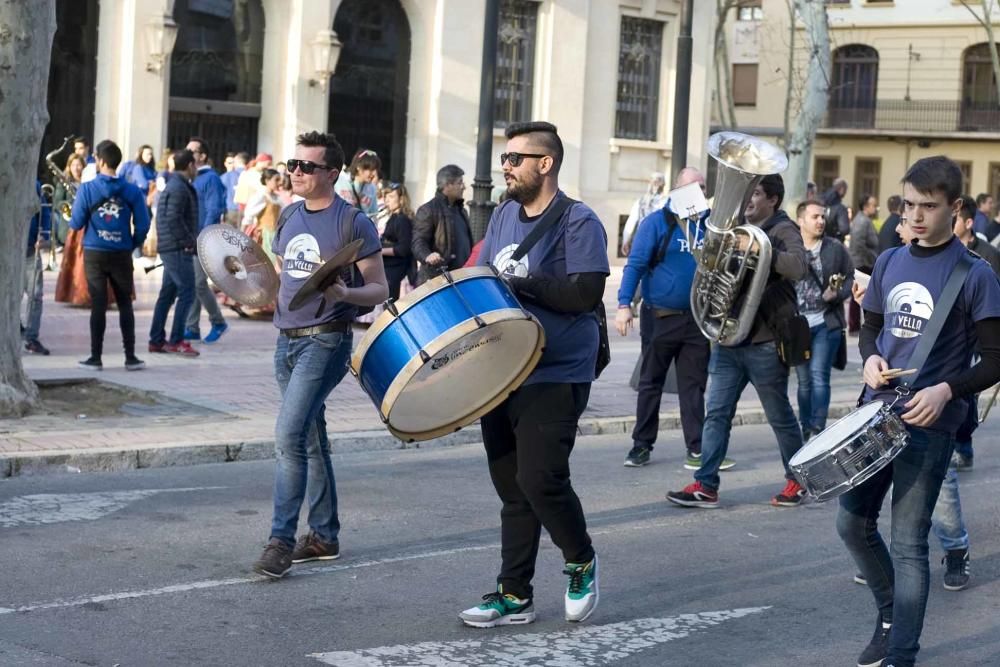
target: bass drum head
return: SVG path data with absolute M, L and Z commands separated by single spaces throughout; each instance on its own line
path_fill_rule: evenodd
M 850 439 L 877 414 L 884 404 L 882 401 L 873 401 L 844 416 L 816 436 L 799 450 L 790 461 L 790 465 L 799 465 L 815 459 L 825 454 Z
M 526 318 L 522 310 L 487 313 L 480 317 L 487 325 L 480 328 L 471 320 L 441 336 L 425 349 L 431 357 L 423 363 L 418 356 L 394 381 L 385 398 L 389 408 L 385 415 L 388 428 L 396 436 L 407 441 L 427 440 L 453 432 L 471 423 L 498 405 L 528 377 L 540 359 L 545 340 L 543 329 L 535 318 Z

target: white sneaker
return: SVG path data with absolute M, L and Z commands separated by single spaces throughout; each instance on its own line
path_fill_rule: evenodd
M 483 628 L 489 628 L 502 625 L 527 624 L 536 620 L 531 599 L 520 599 L 510 594 L 503 594 L 502 589 L 483 596 L 483 604 L 462 611 L 459 616 L 463 623 L 472 627 Z
M 594 557 L 589 563 L 579 564 L 567 563 L 563 574 L 570 576 L 564 599 L 565 603 L 565 617 L 568 622 L 581 622 L 585 620 L 592 614 L 596 607 L 599 599 L 598 582 L 598 559 L 596 553 Z

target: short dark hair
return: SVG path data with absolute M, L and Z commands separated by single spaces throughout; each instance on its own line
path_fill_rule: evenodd
M 974 220 L 978 210 L 977 202 L 978 198 L 975 200 L 969 195 L 961 195 L 961 205 L 958 214 L 963 220 Z
M 976 197 L 975 202 L 977 207 L 982 205 L 989 198 L 992 196 L 988 193 L 981 193 Z
M 186 171 L 194 161 L 194 156 L 193 152 L 187 149 L 181 149 L 173 153 L 174 169 L 176 171 Z
M 541 145 L 547 153 L 553 160 L 553 171 L 558 174 L 564 157 L 564 148 L 555 125 L 542 121 L 532 121 L 528 122 L 518 122 L 509 124 L 504 131 L 507 139 L 527 134 L 533 135 L 530 139 Z
M 858 211 L 861 211 L 865 206 L 869 200 L 874 196 L 868 193 L 863 193 L 858 200 Z
M 825 210 L 826 206 L 821 202 L 815 199 L 810 199 L 803 201 L 797 206 L 796 211 L 796 219 L 802 216 L 808 206 L 816 206 L 821 208 Z
M 202 153 L 207 153 L 207 145 L 205 141 L 201 137 L 197 136 L 193 136 L 188 139 L 188 144 L 195 142 L 199 144 L 200 149 Z
M 909 184 L 919 192 L 928 194 L 939 193 L 945 195 L 947 202 L 952 203 L 961 195 L 962 183 L 962 175 L 961 170 L 955 162 L 942 155 L 923 158 L 917 161 L 908 169 L 902 180 L 903 184 Z
M 265 168 L 261 173 L 260 181 L 262 185 L 266 184 L 269 180 L 275 176 L 280 175 L 280 172 L 275 169 L 271 168 Z
M 888 198 L 887 204 L 888 208 L 891 213 L 899 213 L 902 208 L 903 204 L 902 197 L 898 195 L 893 195 Z
M 316 131 L 299 134 L 296 140 L 296 145 L 307 147 L 322 147 L 325 149 L 324 156 L 324 162 L 331 169 L 341 170 L 345 161 L 345 157 L 343 149 L 333 133 L 323 133 Z
M 122 154 L 121 150 L 112 140 L 103 140 L 97 146 L 94 152 L 97 158 L 101 159 L 109 168 L 116 169 L 121 164 Z
M 439 192 L 446 186 L 457 181 L 463 177 L 465 172 L 459 166 L 452 164 L 448 164 L 439 169 L 436 176 L 436 185 Z
M 349 166 L 349 172 L 353 178 L 361 169 L 380 171 L 382 167 L 381 161 L 376 151 L 369 149 L 360 149 L 355 153 Z
M 251 158 L 249 153 L 244 151 L 241 151 L 235 154 L 235 158 L 242 160 L 245 164 L 250 162 Z
M 778 174 L 770 174 L 763 177 L 759 184 L 767 198 L 777 197 L 777 201 L 775 206 L 775 210 L 780 209 L 785 193 L 785 189 L 782 177 Z

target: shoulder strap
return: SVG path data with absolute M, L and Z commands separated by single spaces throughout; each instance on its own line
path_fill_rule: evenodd
M 511 259 L 516 262 L 523 258 L 548 230 L 559 221 L 566 210 L 576 201 L 564 195 L 556 198 L 542 218 L 512 254 Z
M 922 334 L 918 343 L 907 364 L 910 368 L 917 368 L 917 374 L 901 380 L 900 386 L 905 389 L 910 389 L 919 377 L 934 345 L 954 304 L 974 261 L 968 252 L 963 252 L 953 268 L 948 280 L 935 307 L 926 329 Z
M 667 227 L 667 231 L 665 236 L 658 247 L 649 265 L 650 271 L 665 259 L 674 231 L 678 227 L 678 222 L 676 217 L 673 213 L 668 211 L 666 205 L 661 210 Z
M 275 230 L 275 236 L 279 233 L 282 227 L 287 221 L 293 213 L 300 209 L 304 205 L 305 201 L 299 201 L 288 205 L 284 210 L 282 210 L 276 223 Z
M 345 202 L 346 205 L 342 211 L 339 222 L 341 230 L 341 247 L 344 247 L 354 240 L 354 221 L 357 214 L 361 212 L 360 209 Z

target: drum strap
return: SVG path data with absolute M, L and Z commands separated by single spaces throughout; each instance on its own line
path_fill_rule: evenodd
M 511 259 L 515 263 L 525 256 L 544 234 L 560 220 L 567 209 L 578 202 L 562 194 L 554 200 L 546 212 L 512 254 Z
M 908 393 L 919 378 L 933 346 L 937 339 L 964 283 L 966 277 L 972 266 L 973 258 L 964 251 L 953 269 L 936 305 L 926 328 L 922 334 L 907 364 L 911 368 L 916 368 L 918 373 L 901 380 L 899 388 Z

